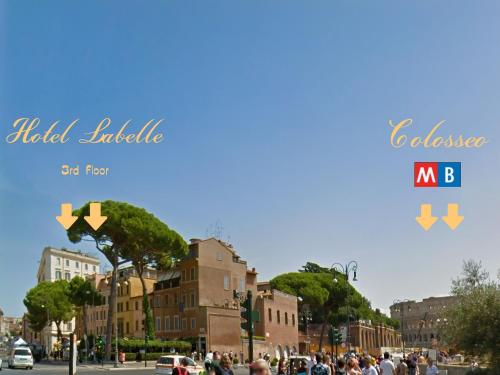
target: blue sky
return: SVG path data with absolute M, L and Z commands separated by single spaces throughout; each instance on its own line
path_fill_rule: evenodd
M 147 119 L 164 117 L 165 141 L 157 145 L 80 145 L 74 141 L 61 145 L 29 145 L 0 143 L 0 307 L 9 315 L 23 314 L 22 297 L 34 283 L 41 250 L 47 245 L 96 251 L 89 246 L 71 245 L 55 219 L 61 203 L 70 202 L 76 207 L 89 200 L 119 199 L 147 208 L 187 238 L 206 236 L 216 221 L 224 227 L 222 234 L 264 279 L 299 268 L 309 260 L 325 265 L 357 259 L 359 265 L 358 288 L 378 307 L 386 309 L 395 298 L 419 299 L 448 293 L 451 278 L 459 273 L 463 259 L 480 259 L 494 275 L 500 264 L 499 197 L 500 137 L 498 96 L 500 84 L 499 2 L 439 1 L 149 1 L 14 1 L 0 4 L 0 118 L 3 139 L 11 130 L 13 120 L 20 116 L 38 116 L 46 126 L 53 121 L 80 118 L 72 137 L 93 129 L 105 115 L 117 125 L 132 117 L 134 130 Z M 408 134 L 424 136 L 439 120 L 447 120 L 441 134 L 484 135 L 490 142 L 481 149 L 453 150 L 394 149 L 389 145 L 389 121 L 408 117 L 415 121 Z M 413 161 L 462 161 L 462 189 L 416 189 L 412 188 Z M 427 233 L 414 222 L 421 203 L 433 203 L 436 216 L 444 215 L 447 203 L 458 202 L 465 220 L 454 233 L 440 221 Z M 61 177 L 60 164 L 89 164 L 111 168 L 110 177 Z

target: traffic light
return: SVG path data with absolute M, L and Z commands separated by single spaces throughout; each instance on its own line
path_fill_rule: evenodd
M 252 311 L 251 306 L 251 300 L 247 297 L 244 302 L 243 301 L 240 305 L 240 314 L 242 319 L 241 322 L 241 328 L 247 331 L 249 331 L 250 330 L 249 323 L 252 324 L 251 322 L 250 315 Z
M 329 340 L 333 345 L 337 345 L 342 343 L 342 335 L 338 329 L 334 327 L 331 327 L 328 333 L 329 339 Z

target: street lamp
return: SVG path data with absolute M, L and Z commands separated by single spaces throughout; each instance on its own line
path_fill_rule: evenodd
M 358 265 L 356 261 L 353 260 L 344 265 L 340 263 L 336 263 L 332 264 L 331 269 L 333 271 L 334 277 L 333 282 L 337 283 L 338 281 L 336 277 L 336 272 L 344 275 L 346 281 L 347 293 L 346 299 L 347 307 L 347 324 L 346 345 L 348 348 L 349 353 L 351 349 L 350 342 L 350 317 L 349 294 L 349 287 L 348 283 L 351 272 L 353 275 L 352 281 L 357 281 L 357 273 Z
M 304 320 L 306 332 L 306 350 L 308 354 L 310 351 L 310 339 L 308 329 L 309 324 L 312 320 L 312 313 L 309 309 L 307 305 L 303 305 L 300 313 L 300 317 Z M 298 301 L 302 302 L 303 300 L 300 296 Z
M 401 321 L 401 333 L 402 343 L 403 355 L 405 355 L 405 346 L 404 325 L 404 305 L 402 304 L 410 302 L 408 299 L 401 300 L 397 299 L 393 301 L 394 311 L 396 312 L 400 311 Z

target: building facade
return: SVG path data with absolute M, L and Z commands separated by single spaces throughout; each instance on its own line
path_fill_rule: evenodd
M 251 289 L 253 296 L 253 309 L 260 312 L 261 321 L 255 324 L 255 336 L 259 338 L 256 342 L 254 355 L 282 348 L 298 346 L 298 331 L 296 322 L 297 304 L 296 298 L 282 293 L 262 293 L 258 291 L 256 270 L 247 268 L 247 262 L 241 259 L 231 246 L 214 238 L 204 240 L 192 239 L 187 258 L 179 263 L 174 269 L 160 276 L 154 287 L 153 302 L 156 336 L 165 339 L 187 339 L 193 343 L 193 349 L 203 353 L 212 350 L 240 353 L 240 357 L 247 357 L 246 332 L 242 331 L 239 301 L 234 298 L 234 290 L 244 295 Z M 283 322 L 265 321 L 263 312 L 269 309 L 273 309 L 283 316 Z
M 136 271 L 133 267 L 126 267 L 118 270 L 117 289 L 117 317 L 118 335 L 120 338 L 125 337 L 143 338 L 144 334 L 143 299 L 143 294 L 142 285 Z M 87 319 L 87 334 L 97 336 L 105 336 L 106 332 L 108 312 L 108 303 L 111 290 L 111 272 L 104 275 L 93 275 L 87 278 L 94 284 L 97 290 L 103 297 L 103 304 L 95 306 L 88 306 L 86 310 L 86 316 L 80 319 Z M 145 284 L 148 297 L 152 304 L 152 297 L 153 287 L 157 277 L 156 270 L 151 269 L 147 269 L 144 273 Z M 77 325 L 77 335 L 83 335 L 84 323 L 80 320 Z M 115 321 L 113 322 L 113 334 L 114 330 Z
M 50 247 L 46 247 L 43 251 L 37 274 L 38 283 L 46 281 L 52 282 L 58 280 L 70 280 L 74 277 L 78 276 L 84 278 L 90 275 L 100 272 L 100 262 L 96 257 L 77 251 L 72 251 L 65 249 L 58 249 Z M 40 335 L 40 343 L 49 354 L 52 351 L 57 340 L 57 329 L 55 323 L 43 329 Z M 69 335 L 75 328 L 75 319 L 69 322 L 65 322 L 61 324 L 61 329 L 64 336 Z
M 405 342 L 405 346 L 409 348 L 435 348 L 443 344 L 440 333 L 442 326 L 447 324 L 446 313 L 448 307 L 456 303 L 456 298 L 453 296 L 446 296 L 442 297 L 430 297 L 418 302 L 411 300 L 392 305 L 390 308 L 391 317 L 400 321 L 400 329 L 402 334 L 402 338 Z

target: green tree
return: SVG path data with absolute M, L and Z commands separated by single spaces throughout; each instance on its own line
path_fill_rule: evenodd
M 170 229 L 167 225 L 145 210 L 137 207 L 129 206 L 128 208 L 131 212 L 121 223 L 123 231 L 126 236 L 126 245 L 120 249 L 120 253 L 123 258 L 131 261 L 136 270 L 142 285 L 143 295 L 143 308 L 145 319 L 145 333 L 150 339 L 154 338 L 154 334 L 153 319 L 148 297 L 146 284 L 144 278 L 144 272 L 147 267 L 152 266 L 158 269 L 166 269 L 171 267 L 173 261 L 186 255 L 188 248 L 187 244 L 181 236 L 176 232 Z
M 384 315 L 378 310 L 373 310 L 369 301 L 363 296 L 340 274 L 331 269 L 308 261 L 299 272 L 286 273 L 278 276 L 271 280 L 271 287 L 301 298 L 300 307 L 307 305 L 312 314 L 312 323 L 323 324 L 320 336 L 320 348 L 322 347 L 326 326 L 330 324 L 336 326 L 346 321 L 348 316 L 352 320 L 369 319 L 378 324 L 383 324 L 398 328 L 398 321 Z
M 68 295 L 71 302 L 75 306 L 75 311 L 81 314 L 83 322 L 83 331 L 86 336 L 88 332 L 87 327 L 87 305 L 96 306 L 102 304 L 103 297 L 96 289 L 93 284 L 89 281 L 77 276 L 72 279 L 69 283 L 68 291 Z
M 108 218 L 96 232 L 85 222 L 84 217 L 90 212 L 90 202 L 73 212 L 73 216 L 78 216 L 78 220 L 67 232 L 69 240 L 74 243 L 89 239 L 95 242 L 96 248 L 103 254 L 113 267 L 111 283 L 111 292 L 108 300 L 109 304 L 107 322 L 105 356 L 110 359 L 111 350 L 113 318 L 115 313 L 117 291 L 116 286 L 117 271 L 120 264 L 131 260 L 139 273 L 144 286 L 144 281 L 142 277 L 142 271 L 150 262 L 162 266 L 169 264 L 171 257 L 184 252 L 187 248 L 181 237 L 152 215 L 141 208 L 136 207 L 127 203 L 107 200 L 101 203 L 101 214 Z M 146 294 L 144 297 L 145 311 L 150 316 L 145 318 L 145 324 L 152 326 L 152 322 L 148 299 Z M 178 247 L 182 247 L 180 251 L 172 251 Z M 152 328 L 147 328 L 147 332 Z M 142 259 L 140 255 L 142 251 Z
M 70 321 L 74 316 L 73 306 L 69 298 L 69 283 L 64 280 L 59 280 L 54 282 L 45 281 L 40 283 L 36 286 L 28 291 L 27 295 L 23 301 L 28 311 L 27 315 L 30 322 L 30 327 L 35 331 L 39 332 L 48 324 L 55 323 L 57 330 L 57 337 L 60 342 L 62 337 L 61 323 Z
M 489 279 L 489 275 L 483 268 L 481 262 L 470 260 L 464 261 L 462 275 L 453 281 L 451 291 L 457 298 L 456 304 L 450 306 L 447 312 L 447 325 L 440 327 L 449 344 L 458 349 L 464 350 L 467 354 L 482 357 L 490 361 L 490 370 L 496 374 L 500 373 L 500 319 L 500 282 Z

